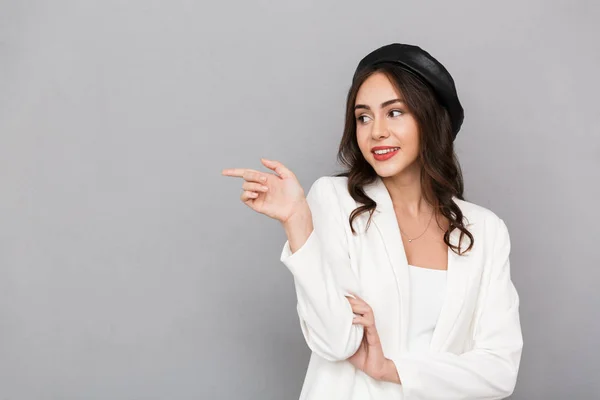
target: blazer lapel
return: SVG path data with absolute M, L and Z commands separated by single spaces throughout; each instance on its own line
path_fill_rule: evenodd
M 408 351 L 407 340 L 410 315 L 410 285 L 408 263 L 397 220 L 389 192 L 379 176 L 375 182 L 365 186 L 365 193 L 377 203 L 377 207 L 373 215 L 372 224 L 376 227 L 385 246 L 396 279 L 398 290 L 398 296 L 400 300 L 400 311 L 398 332 L 400 336 L 398 351 L 403 353 Z M 470 269 L 467 261 L 468 255 L 459 256 L 448 247 L 448 264 L 446 297 L 433 335 L 430 347 L 433 351 L 442 348 L 449 335 L 460 312 L 465 296 Z M 450 237 L 451 243 L 458 244 L 459 230 L 455 228 Z
M 448 267 L 445 299 L 430 343 L 430 350 L 437 351 L 444 348 L 460 312 L 465 299 L 469 279 L 472 268 L 469 264 L 468 260 L 470 252 L 460 256 L 448 247 Z M 450 243 L 457 245 L 460 234 L 460 230 L 456 229 L 450 235 Z M 467 238 L 463 238 L 463 247 L 469 243 Z
M 400 334 L 400 339 L 396 351 L 402 353 L 407 351 L 407 344 L 409 313 L 409 301 L 410 285 L 408 263 L 391 198 L 387 189 L 380 177 L 373 183 L 365 186 L 365 193 L 378 204 L 372 218 L 372 224 L 377 229 L 386 249 L 396 281 L 398 290 L 398 297 L 400 300 L 400 315 L 398 319 L 399 323 L 397 330 Z

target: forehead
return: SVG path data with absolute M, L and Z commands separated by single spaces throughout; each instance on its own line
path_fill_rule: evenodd
M 368 77 L 361 85 L 358 91 L 355 104 L 377 105 L 388 100 L 401 97 L 401 94 L 390 81 L 385 73 L 377 72 Z

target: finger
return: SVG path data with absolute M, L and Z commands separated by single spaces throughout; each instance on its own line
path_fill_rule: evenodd
M 243 189 L 247 191 L 258 192 L 266 192 L 270 189 L 268 187 L 259 183 L 251 182 L 245 182 L 242 186 Z
M 368 304 L 361 299 L 352 298 L 354 297 L 345 296 L 351 304 Z
M 362 321 L 369 326 L 373 327 L 374 325 L 375 327 L 375 322 L 373 314 L 366 313 L 362 314 L 358 313 L 355 313 L 353 318 L 361 318 Z
M 363 302 L 366 303 L 363 299 L 353 292 L 350 292 L 351 295 L 354 296 L 355 299 Z
M 247 181 L 262 182 L 266 182 L 267 178 L 266 174 L 252 169 L 242 168 L 234 168 L 230 169 L 226 169 L 222 170 L 222 175 L 226 176 L 239 177 L 243 178 Z
M 255 182 L 264 183 L 268 180 L 266 174 L 259 171 L 251 170 L 246 170 L 242 177 L 243 177 L 243 179 L 249 182 Z
M 348 298 L 348 302 L 349 302 L 351 306 L 365 306 L 370 308 L 370 305 L 363 300 Z
M 275 171 L 281 178 L 288 178 L 293 176 L 293 173 L 286 167 L 281 163 L 278 161 L 261 158 L 261 162 L 268 168 Z
M 355 316 L 352 321 L 354 325 L 355 324 L 356 324 L 364 326 L 366 328 L 370 328 L 374 327 L 374 322 L 370 319 L 366 318 L 362 316 Z
M 257 198 L 258 197 L 258 193 L 250 191 L 245 191 L 241 194 L 240 199 L 244 202 L 248 202 L 249 200 L 253 200 Z
M 352 310 L 354 313 L 363 315 L 365 314 L 369 314 L 371 313 L 371 309 L 368 305 L 358 304 L 356 305 L 351 305 L 352 309 Z
M 223 169 L 222 171 L 222 175 L 227 176 L 238 177 L 242 177 L 245 172 L 248 169 L 240 168 L 232 168 L 228 169 Z

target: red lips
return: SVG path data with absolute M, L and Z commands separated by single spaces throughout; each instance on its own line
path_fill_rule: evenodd
M 382 150 L 395 148 L 399 148 L 399 146 L 376 146 L 371 149 L 371 153 L 372 152 L 379 150 Z

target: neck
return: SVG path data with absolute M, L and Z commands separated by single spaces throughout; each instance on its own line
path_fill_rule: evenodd
M 432 206 L 428 204 L 423 195 L 423 189 L 421 183 L 421 174 L 419 166 L 415 164 L 415 167 L 406 170 L 394 176 L 382 178 L 383 181 L 389 193 L 395 209 L 401 211 L 403 214 L 418 217 L 421 215 L 431 213 Z

